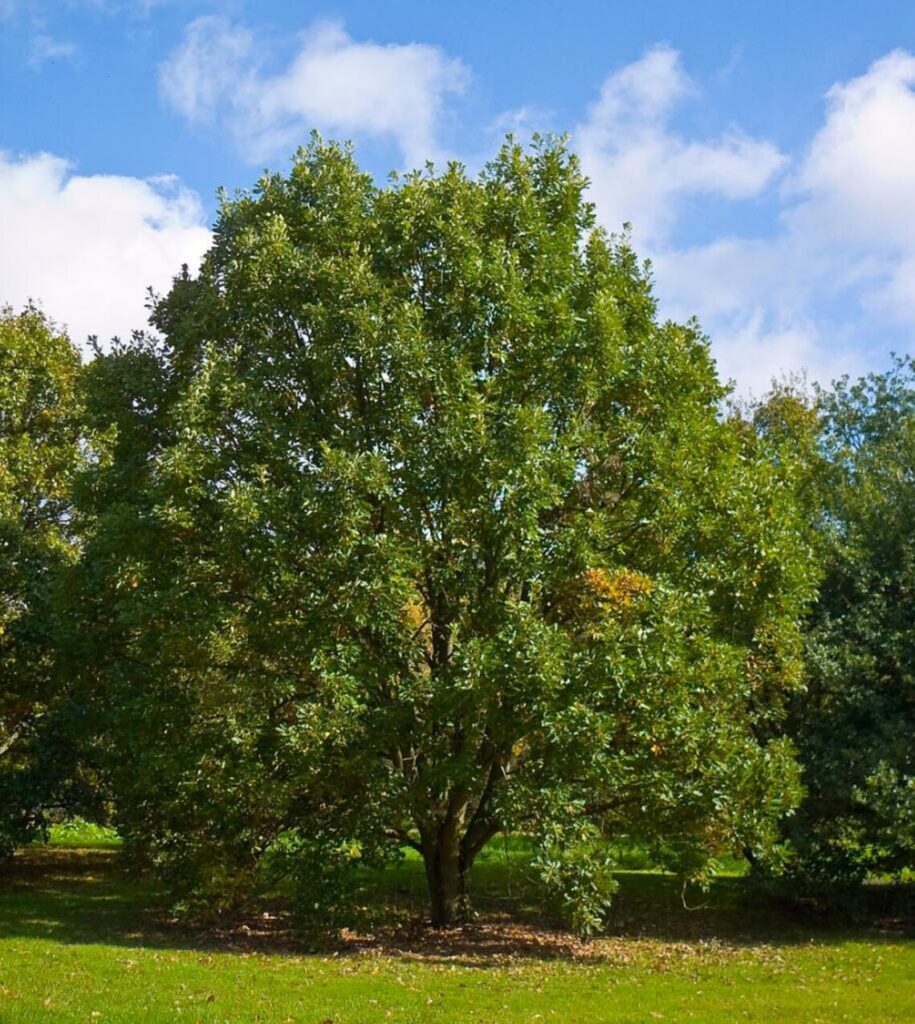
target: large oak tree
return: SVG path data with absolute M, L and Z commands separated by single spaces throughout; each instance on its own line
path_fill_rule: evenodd
M 597 229 L 578 162 L 556 141 L 538 141 L 529 153 L 510 143 L 476 179 L 458 165 L 410 174 L 379 188 L 345 149 L 315 140 L 298 154 L 289 175 L 266 174 L 252 192 L 224 198 L 210 251 L 197 278 L 184 274 L 153 312 L 166 343 L 112 356 L 155 367 L 132 395 L 128 376 L 111 372 L 106 392 L 127 468 L 120 470 L 117 440 L 99 460 L 95 488 L 121 497 L 86 513 L 87 544 L 99 557 L 85 606 L 96 618 L 97 672 L 121 766 L 116 772 L 122 830 L 173 871 L 223 893 L 244 880 L 267 849 L 324 869 L 417 849 L 425 861 L 434 924 L 450 923 L 462 909 L 468 872 L 479 851 L 501 831 L 530 835 L 542 877 L 582 929 L 598 924 L 610 890 L 608 838 L 636 837 L 674 867 L 695 875 L 722 849 L 765 846 L 797 792 L 790 748 L 765 739 L 767 724 L 798 680 L 798 619 L 810 594 L 812 571 L 791 486 L 791 464 L 771 438 L 720 412 L 724 392 L 697 326 L 659 322 L 648 273 L 625 242 Z

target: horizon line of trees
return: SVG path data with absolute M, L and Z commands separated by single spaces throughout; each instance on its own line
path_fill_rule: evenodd
M 458 165 L 406 175 L 380 187 L 356 166 L 350 148 L 312 138 L 287 175 L 266 174 L 251 192 L 223 198 L 213 244 L 196 277 L 184 270 L 151 308 L 151 327 L 83 362 L 73 344 L 35 307 L 0 314 L 0 855 L 43 834 L 50 813 L 64 810 L 114 822 L 136 856 L 155 867 L 184 899 L 223 908 L 251 893 L 266 863 L 296 880 L 302 909 L 329 921 L 343 907 L 353 866 L 389 862 L 412 846 L 425 861 L 432 923 L 446 926 L 465 912 L 472 861 L 500 833 L 528 835 L 543 888 L 581 932 L 600 928 L 614 891 L 611 839 L 640 842 L 661 865 L 703 882 L 721 854 L 743 853 L 758 872 L 796 885 L 904 874 L 915 858 L 915 362 L 899 357 L 887 372 L 808 391 L 783 384 L 752 405 L 730 403 L 698 324 L 659 323 L 649 274 L 626 240 L 598 229 L 577 159 L 555 138 L 506 146 L 475 180 Z

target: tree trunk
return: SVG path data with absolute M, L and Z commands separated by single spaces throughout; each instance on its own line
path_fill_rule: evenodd
M 452 793 L 445 814 L 436 821 L 419 826 L 421 851 L 424 861 L 430 899 L 431 921 L 434 928 L 447 927 L 464 919 L 468 911 L 466 877 L 478 853 L 500 829 L 490 812 L 490 799 L 496 776 L 494 768 L 482 795 L 476 802 L 476 807 L 468 823 L 467 812 L 471 802 L 466 789 L 458 788 Z
M 444 842 L 431 843 L 423 852 L 430 899 L 431 921 L 434 928 L 447 927 L 460 921 L 464 916 L 466 909 L 465 870 L 461 857 L 459 842 Z

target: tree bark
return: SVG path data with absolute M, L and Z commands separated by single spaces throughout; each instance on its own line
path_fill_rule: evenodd
M 448 927 L 462 920 L 466 912 L 466 897 L 465 876 L 468 865 L 462 855 L 459 830 L 456 822 L 451 821 L 431 836 L 423 837 L 422 850 L 429 893 L 431 922 L 434 928 Z
M 453 856 L 448 852 L 439 850 L 430 857 L 426 857 L 425 863 L 430 899 L 431 922 L 433 927 L 438 928 L 447 927 L 459 922 L 464 917 L 466 892 L 465 887 L 464 872 L 461 868 L 459 856 Z
M 492 812 L 492 797 L 499 778 L 497 766 L 494 761 L 479 799 L 472 799 L 466 787 L 457 787 L 452 792 L 441 818 L 419 826 L 420 838 L 419 849 L 423 857 L 430 899 L 430 914 L 433 927 L 447 927 L 466 918 L 468 910 L 466 877 L 477 855 L 492 837 L 500 831 L 500 827 Z

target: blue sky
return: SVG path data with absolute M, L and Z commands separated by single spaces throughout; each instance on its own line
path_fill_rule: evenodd
M 679 319 L 696 313 L 710 335 L 723 375 L 759 392 L 773 374 L 805 368 L 818 379 L 882 368 L 892 351 L 911 352 L 915 329 L 915 5 L 909 2 L 626 3 L 594 2 L 337 3 L 164 0 L 0 0 L 0 300 L 18 304 L 33 296 L 81 342 L 89 332 L 105 337 L 143 325 L 145 286 L 163 289 L 182 261 L 195 263 L 207 243 L 217 185 L 247 187 L 263 167 L 283 167 L 311 127 L 356 141 L 360 160 L 378 175 L 428 159 L 458 158 L 477 168 L 508 129 L 569 131 L 591 177 L 599 215 L 611 230 L 630 220 L 638 250 L 653 259 L 662 311 Z

